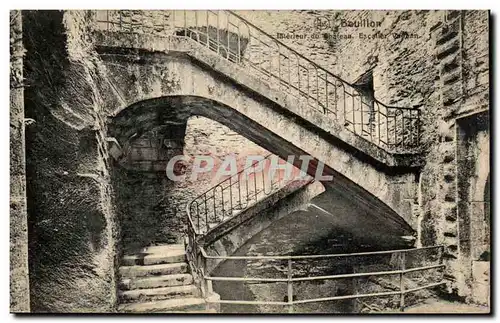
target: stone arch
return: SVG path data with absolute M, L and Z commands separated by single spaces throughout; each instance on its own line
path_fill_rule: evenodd
M 200 116 L 217 121 L 278 156 L 285 159 L 290 155 L 310 155 L 293 143 L 283 138 L 274 131 L 268 129 L 246 115 L 242 111 L 215 100 L 200 96 L 176 95 L 171 95 L 140 101 L 133 104 L 126 108 L 119 109 L 114 116 L 110 118 L 108 126 L 108 135 L 113 138 L 125 150 L 131 140 L 161 125 L 174 126 L 185 125 L 189 117 Z M 327 189 L 335 190 L 349 198 L 359 202 L 364 212 L 370 214 L 369 218 L 374 221 L 381 220 L 394 226 L 402 227 L 409 236 L 415 232 L 402 217 L 380 200 L 360 186 L 326 164 L 323 173 L 333 176 L 333 182 L 324 183 Z M 308 165 L 307 171 L 310 175 L 314 175 L 319 161 L 314 158 Z M 301 161 L 296 157 L 294 166 L 301 168 Z M 117 158 L 121 157 L 119 152 Z

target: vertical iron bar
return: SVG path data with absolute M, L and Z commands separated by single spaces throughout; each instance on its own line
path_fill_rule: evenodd
M 255 202 L 257 202 L 257 182 L 256 184 L 257 180 L 257 173 L 255 172 L 255 168 L 253 173 L 254 175 L 254 190 Z
M 226 30 L 227 44 L 227 48 L 226 52 L 227 56 L 227 59 L 230 60 L 230 41 L 229 24 L 229 15 L 226 15 Z
M 381 128 L 380 119 L 380 108 L 378 104 L 376 103 L 374 104 L 377 104 L 378 110 L 377 117 L 378 115 L 378 120 L 377 124 L 378 130 L 378 141 L 379 145 L 381 143 L 380 136 L 380 126 Z
M 287 286 L 288 304 L 288 313 L 293 313 L 293 283 L 292 279 L 293 275 L 292 270 L 292 260 L 290 257 L 288 260 L 287 280 Z
M 327 114 L 329 109 L 329 105 L 328 100 L 329 102 L 328 78 L 328 74 L 325 70 L 325 110 L 325 114 Z
M 417 144 L 419 144 L 421 139 L 420 136 L 420 127 L 421 125 L 420 121 L 421 115 L 421 111 L 419 108 L 417 115 Z
M 233 202 L 232 197 L 233 199 L 232 188 L 232 177 L 233 176 L 229 177 L 229 186 L 230 202 L 230 208 L 229 213 L 230 211 L 232 216 L 233 208 Z
M 405 289 L 404 278 L 405 262 L 405 252 L 401 252 L 400 255 L 400 267 L 401 271 L 400 276 L 400 311 L 402 312 L 404 311 L 405 303 Z
M 443 265 L 444 261 L 443 254 L 444 256 L 444 246 L 440 246 L 438 250 L 439 254 L 438 264 L 441 265 Z M 445 271 L 443 267 L 441 267 L 442 273 L 440 281 L 444 280 L 444 277 Z
M 201 267 L 202 277 L 200 277 L 202 280 L 202 289 L 203 287 L 205 297 L 209 296 L 208 295 L 207 285 L 207 281 L 205 277 L 205 273 L 207 272 L 207 259 L 202 255 L 204 254 L 200 252 L 201 263 Z
M 195 17 L 195 29 L 197 33 L 199 32 L 198 25 L 198 11 L 196 10 L 194 11 Z M 199 37 L 197 37 L 197 41 L 199 42 Z
M 362 96 L 360 96 L 360 100 L 361 112 L 361 136 L 363 136 L 364 127 L 363 108 L 363 100 Z
M 205 213 L 205 218 L 207 229 L 209 229 L 208 226 L 208 215 L 207 198 L 207 193 L 205 193 L 204 196 Z
M 213 189 L 213 207 L 214 219 L 216 219 L 217 210 L 216 199 L 216 191 L 217 190 Z
M 249 200 L 249 175 L 244 173 L 245 174 L 246 188 L 246 198 L 245 203 L 247 204 L 245 204 L 247 207 Z
M 402 148 L 403 148 L 407 147 L 405 145 L 405 110 L 402 110 Z
M 265 187 L 265 173 L 263 170 L 262 175 L 263 191 L 265 197 L 267 195 Z M 265 165 L 264 166 L 265 168 Z
M 206 10 L 206 32 L 205 30 L 207 37 L 207 48 L 210 48 L 210 43 L 209 26 L 209 16 L 210 10 Z
M 315 65 L 316 77 L 316 100 L 318 104 L 320 103 L 319 96 L 319 80 L 318 73 L 318 69 Z
M 196 203 L 196 207 L 197 223 L 198 231 L 200 231 L 200 221 L 199 206 L 197 201 Z
M 278 48 L 278 85 L 278 90 L 281 90 L 282 81 L 281 78 L 281 52 L 279 44 L 277 44 Z
M 297 60 L 297 74 L 298 80 L 297 78 L 298 84 L 298 93 L 299 103 L 300 101 L 301 94 L 300 85 L 300 62 L 298 56 L 296 56 Z
M 389 110 L 390 109 L 386 108 L 386 117 L 385 115 L 386 123 L 386 144 L 388 147 L 388 149 L 390 145 L 389 130 Z
M 353 116 L 352 122 L 353 128 L 353 132 L 356 133 L 356 129 L 355 116 L 355 101 L 353 93 L 351 96 L 352 98 L 352 118 Z
M 175 15 L 176 10 L 172 10 L 172 24 L 174 36 L 175 36 L 176 30 L 176 13 Z
M 238 44 L 237 61 L 239 63 L 241 63 L 241 57 L 242 53 L 241 52 L 241 38 L 240 25 L 239 21 L 237 26 L 238 40 Z
M 217 31 L 217 54 L 219 54 L 220 40 L 220 29 L 219 31 L 220 25 L 220 21 L 219 12 L 221 11 L 217 11 L 217 29 L 216 27 Z
M 394 116 L 394 147 L 396 147 L 397 143 L 397 126 L 396 128 L 397 120 L 397 113 L 395 113 Z
M 357 295 L 358 293 L 358 279 L 355 277 L 353 277 L 352 280 L 352 285 L 353 295 Z M 354 298 L 354 313 L 359 313 L 359 300 L 358 298 Z M 356 269 L 355 265 L 352 265 L 352 273 L 354 274 L 356 273 Z
M 238 178 L 237 177 L 238 182 L 237 180 L 238 186 L 238 191 L 239 205 L 240 209 L 242 208 L 241 195 L 241 180 L 239 178 L 239 175 L 236 175 Z
M 221 210 L 222 208 L 221 212 L 222 216 L 223 216 L 225 212 L 224 203 L 224 188 L 223 190 L 222 186 L 219 185 L 219 187 L 221 187 Z M 217 221 L 216 219 L 215 221 Z
M 307 74 L 307 104 L 309 104 L 310 98 L 311 94 L 310 96 L 310 76 L 309 69 L 306 68 Z
M 110 23 L 109 14 L 109 10 L 106 10 L 106 23 L 107 31 L 111 30 L 110 29 Z
M 291 84 L 291 59 L 292 58 L 288 57 L 288 84 L 289 82 L 288 86 L 289 92 L 292 93 Z

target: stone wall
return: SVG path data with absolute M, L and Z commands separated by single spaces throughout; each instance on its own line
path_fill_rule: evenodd
M 243 169 L 248 155 L 266 156 L 270 153 L 222 124 L 203 117 L 191 117 L 180 131 L 153 135 L 151 131 L 131 142 L 129 153 L 115 165 L 116 175 L 114 185 L 118 195 L 122 233 L 122 241 L 125 251 L 135 251 L 139 248 L 156 243 L 183 243 L 186 221 L 186 204 L 215 185 L 226 176 L 218 180 L 215 175 L 219 165 L 227 156 L 236 157 L 238 170 Z M 212 156 L 215 161 L 215 169 L 208 173 L 202 173 L 195 179 L 191 179 L 194 156 Z M 179 162 L 183 169 L 179 171 L 187 176 L 184 181 L 174 181 L 166 177 L 167 162 L 174 156 L 185 156 L 189 160 L 185 162 Z M 168 125 L 170 129 L 180 127 L 173 125 Z
M 16 313 L 30 311 L 28 264 L 28 235 L 27 212 L 26 185 L 25 154 L 25 130 L 24 107 L 23 57 L 24 53 L 22 35 L 22 12 L 13 10 L 10 14 L 10 110 L 10 311 Z

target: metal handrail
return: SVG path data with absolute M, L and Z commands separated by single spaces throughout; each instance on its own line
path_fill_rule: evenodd
M 294 256 L 208 256 L 202 246 L 200 249 L 202 257 L 206 259 L 231 260 L 288 260 L 287 278 L 248 277 L 213 277 L 205 274 L 202 278 L 205 282 L 209 281 L 211 286 L 212 281 L 251 282 L 287 283 L 288 301 L 258 301 L 236 300 L 211 300 L 212 303 L 227 304 L 256 305 L 280 305 L 289 307 L 289 312 L 293 312 L 293 305 L 321 302 L 381 296 L 399 295 L 400 299 L 400 311 L 404 311 L 405 305 L 405 295 L 420 290 L 436 287 L 445 284 L 444 275 L 444 269 L 439 282 L 435 282 L 420 286 L 408 289 L 405 288 L 404 275 L 408 273 L 420 272 L 433 269 L 445 268 L 443 261 L 444 245 L 418 248 L 355 253 L 345 254 L 312 255 Z M 294 277 L 291 272 L 293 260 L 306 259 L 316 259 L 322 256 L 327 258 L 342 257 L 377 256 L 388 254 L 399 254 L 400 264 L 400 268 L 396 270 L 342 274 L 318 276 Z M 399 275 L 399 290 L 393 291 L 362 294 L 356 294 L 328 297 L 314 298 L 299 300 L 294 300 L 293 295 L 293 282 L 299 282 L 321 280 L 352 279 L 376 276 L 390 276 L 393 275 Z M 410 268 L 406 268 L 406 254 L 414 251 L 429 250 L 431 249 L 438 249 L 439 253 L 438 264 L 429 265 Z
M 419 250 L 426 250 L 430 249 L 443 248 L 443 246 L 440 245 L 436 246 L 426 246 L 417 248 L 403 249 L 387 250 L 368 252 L 349 253 L 341 254 L 331 254 L 309 255 L 300 255 L 296 256 L 292 255 L 278 256 L 212 256 L 207 254 L 204 248 L 200 247 L 200 250 L 203 256 L 207 259 L 232 260 L 287 260 L 291 259 L 293 260 L 306 259 L 329 258 L 349 257 L 358 256 L 365 256 L 384 255 L 398 253 L 409 252 Z

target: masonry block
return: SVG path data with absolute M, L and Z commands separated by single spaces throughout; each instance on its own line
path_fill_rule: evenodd
M 451 85 L 457 82 L 461 79 L 461 75 L 462 71 L 460 69 L 456 69 L 449 72 L 450 73 L 445 73 L 444 77 L 443 78 L 443 84 L 446 85 Z
M 460 53 L 456 52 L 452 52 L 454 53 L 449 53 L 449 55 L 444 55 L 448 57 L 444 57 L 440 58 L 441 60 L 441 74 L 444 75 L 448 73 L 450 73 L 456 69 L 460 66 Z
M 450 184 L 455 181 L 456 177 L 456 166 L 452 164 L 448 164 L 443 166 L 443 177 L 446 183 L 450 183 Z
M 444 224 L 444 231 L 443 233 L 445 238 L 456 238 L 457 236 L 458 229 L 457 227 L 457 223 L 454 221 L 445 221 Z
M 450 105 L 457 101 L 457 100 L 461 98 L 462 93 L 461 92 L 461 88 L 460 84 L 454 84 L 449 86 L 445 86 L 443 90 L 443 95 L 442 99 L 443 103 L 445 106 Z
M 456 201 L 456 187 L 455 183 L 444 183 L 443 186 L 444 199 L 448 202 L 452 202 Z

